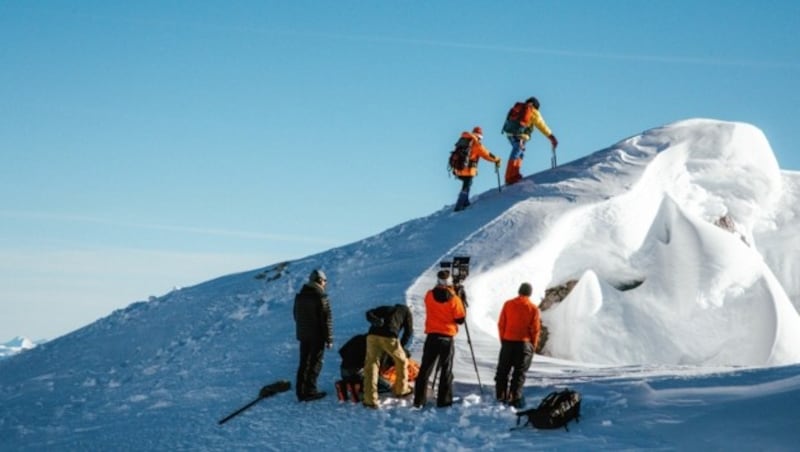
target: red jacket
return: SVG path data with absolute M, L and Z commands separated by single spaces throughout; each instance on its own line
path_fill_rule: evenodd
M 453 173 L 458 177 L 473 177 L 477 175 L 477 168 L 479 159 L 482 158 L 491 162 L 498 162 L 501 160 L 488 151 L 488 150 L 474 134 L 466 131 L 462 133 L 461 138 L 467 138 L 472 140 L 472 144 L 470 154 L 468 158 L 469 162 L 468 166 L 464 169 L 457 170 Z
M 530 301 L 529 297 L 521 295 L 517 297 L 506 301 L 502 308 L 498 322 L 499 335 L 501 340 L 514 341 L 523 341 L 532 343 L 535 349 L 538 343 L 541 326 L 539 309 Z

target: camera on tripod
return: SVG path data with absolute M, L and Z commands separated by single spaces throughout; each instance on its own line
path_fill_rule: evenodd
M 469 268 L 470 256 L 455 256 L 452 261 L 440 261 L 440 269 L 444 269 L 449 270 L 453 281 L 453 285 L 457 288 L 461 287 L 462 282 L 466 279 L 469 274 Z

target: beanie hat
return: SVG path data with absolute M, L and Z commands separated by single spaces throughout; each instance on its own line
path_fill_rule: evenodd
M 518 292 L 519 295 L 528 296 L 532 294 L 532 285 L 526 282 L 520 285 Z
M 480 126 L 477 126 L 473 128 L 472 133 L 476 135 L 481 139 L 483 134 L 482 129 Z
M 537 98 L 532 96 L 526 100 L 526 103 L 531 103 L 537 110 L 540 108 L 540 104 Z
M 440 270 L 437 274 L 437 284 L 440 285 L 451 285 L 450 272 L 449 270 Z
M 314 282 L 321 282 L 328 279 L 323 271 L 318 269 L 314 269 L 311 273 L 309 277 L 309 281 Z

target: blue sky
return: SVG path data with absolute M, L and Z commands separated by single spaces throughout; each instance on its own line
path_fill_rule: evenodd
M 447 154 L 461 131 L 481 124 L 488 149 L 506 159 L 510 148 L 499 132 L 505 112 L 514 101 L 537 95 L 545 119 L 560 141 L 559 162 L 571 161 L 647 129 L 687 118 L 702 117 L 753 123 L 765 132 L 783 169 L 800 170 L 794 139 L 800 108 L 800 39 L 795 29 L 800 17 L 798 2 L 491 1 L 415 2 L 346 1 L 120 2 L 41 2 L 1 1 L 0 10 L 0 191 L 0 340 L 20 334 L 42 339 L 64 334 L 129 303 L 218 276 L 303 256 L 360 239 L 453 203 L 460 185 L 444 170 Z M 542 136 L 533 137 L 522 172 L 530 175 L 549 167 L 549 148 Z M 497 187 L 491 166 L 483 163 L 472 193 Z

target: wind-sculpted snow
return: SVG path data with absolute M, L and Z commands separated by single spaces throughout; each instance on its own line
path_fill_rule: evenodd
M 754 226 L 771 217 L 784 193 L 779 169 L 763 133 L 750 125 L 694 119 L 655 129 L 622 142 L 578 164 L 581 185 L 571 183 L 567 191 L 578 203 L 520 202 L 458 247 L 490 269 L 474 272 L 467 286 L 471 297 L 472 323 L 486 335 L 496 338 L 495 322 L 503 301 L 514 296 L 514 290 L 522 281 L 531 281 L 541 296 L 546 288 L 574 278 L 580 281 L 569 297 L 542 316 L 550 334 L 545 352 L 554 357 L 585 363 L 612 365 L 776 365 L 800 362 L 800 321 L 794 308 L 757 249 L 751 246 Z M 733 233 L 712 224 L 726 215 L 737 225 Z M 620 289 L 628 281 L 642 281 L 637 287 Z M 625 174 L 634 168 L 644 168 L 636 175 Z
M 758 434 L 757 449 L 792 449 L 800 439 L 790 410 L 800 399 L 796 374 L 800 365 L 747 370 L 739 366 L 775 366 L 800 362 L 798 307 L 800 246 L 799 173 L 780 172 L 764 135 L 751 125 L 692 119 L 648 131 L 575 161 L 529 177 L 517 184 L 477 195 L 467 210 L 455 214 L 450 205 L 426 217 L 414 219 L 369 238 L 302 259 L 224 277 L 131 305 L 68 335 L 0 362 L 0 442 L 3 450 L 341 450 L 388 449 L 424 450 L 601 449 L 696 449 L 698 436 L 722 450 L 740 448 Z M 378 412 L 328 397 L 314 403 L 296 403 L 292 391 L 267 399 L 220 428 L 215 422 L 257 395 L 260 386 L 281 379 L 293 380 L 298 357 L 291 302 L 313 268 L 325 269 L 333 312 L 335 348 L 368 328 L 363 312 L 380 304 L 409 303 L 416 320 L 411 352 L 419 360 L 424 338 L 424 293 L 433 286 L 440 261 L 461 254 L 472 256 L 471 274 L 466 282 L 471 348 L 463 331 L 456 337 L 455 392 L 459 400 L 452 408 L 413 410 L 407 400 L 385 399 Z M 525 390 L 530 406 L 555 387 L 569 385 L 583 392 L 582 420 L 568 432 L 507 431 L 516 421 L 513 409 L 493 402 L 493 378 L 499 347 L 496 323 L 502 303 L 515 295 L 521 281 L 531 282 L 537 294 L 571 280 L 578 281 L 567 298 L 542 314 L 550 333 L 544 355 L 536 355 Z M 331 392 L 339 373 L 336 350 L 327 351 L 319 388 Z M 748 384 L 760 388 L 754 395 L 747 391 Z

